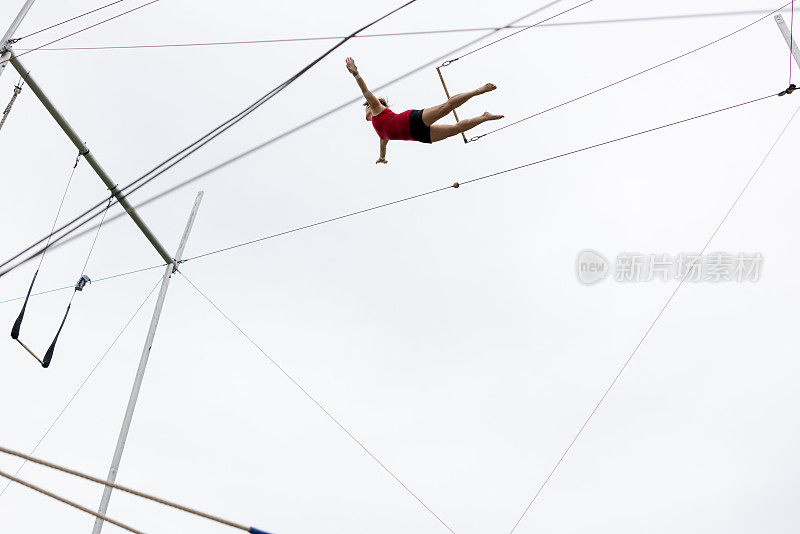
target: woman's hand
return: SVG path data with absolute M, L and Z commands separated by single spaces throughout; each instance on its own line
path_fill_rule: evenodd
M 348 70 L 353 76 L 357 76 L 358 74 L 358 70 L 356 66 L 355 62 L 352 57 L 348 57 L 347 59 L 346 57 L 346 66 Z
M 381 164 L 386 164 L 389 162 L 384 158 L 382 157 L 376 161 L 376 164 L 383 163 Z

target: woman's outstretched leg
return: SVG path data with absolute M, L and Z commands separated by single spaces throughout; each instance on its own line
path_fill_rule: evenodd
M 494 84 L 488 83 L 472 91 L 458 94 L 451 97 L 445 103 L 429 108 L 424 109 L 422 115 L 422 119 L 426 126 L 431 126 L 437 121 L 446 116 L 475 96 L 480 95 L 494 90 L 497 88 Z
M 486 112 L 482 115 L 477 117 L 462 120 L 454 125 L 439 125 L 435 124 L 431 126 L 431 142 L 436 142 L 465 132 L 487 121 L 503 119 L 504 115 L 497 115 Z

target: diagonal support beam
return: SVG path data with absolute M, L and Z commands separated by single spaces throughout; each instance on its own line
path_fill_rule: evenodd
M 164 247 L 121 192 L 115 183 L 90 151 L 85 143 L 66 119 L 57 109 L 39 85 L 21 63 L 11 48 L 7 49 L 10 56 L 10 62 L 44 106 L 103 182 L 117 201 L 129 215 L 133 221 L 167 264 L 173 264 L 173 258 Z

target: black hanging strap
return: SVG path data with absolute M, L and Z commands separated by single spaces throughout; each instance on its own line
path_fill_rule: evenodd
M 41 359 L 19 339 L 18 340 L 25 312 L 39 269 L 37 268 L 32 280 L 21 311 L 12 328 L 11 337 L 17 341 L 35 358 L 41 363 L 42 367 L 47 368 L 51 363 L 59 336 L 62 331 L 67 319 L 73 299 L 78 291 L 82 291 L 87 285 L 91 283 L 91 279 L 86 274 L 82 274 L 75 286 L 65 313 L 58 329 L 43 359 Z M 84 272 L 95 247 L 99 233 L 112 202 L 114 196 L 110 195 L 108 203 L 104 212 L 83 267 Z M 77 157 L 54 222 L 54 229 L 65 198 L 79 161 L 81 156 L 85 154 L 80 152 Z M 43 260 L 53 234 L 52 230 L 40 259 L 39 267 L 41 267 Z
M 75 174 L 78 164 L 83 153 L 79 153 L 76 158 L 54 220 L 50 235 L 39 259 L 39 266 L 35 272 L 24 301 L 23 306 L 12 328 L 11 337 L 19 343 L 28 352 L 41 363 L 44 368 L 48 367 L 52 358 L 56 343 L 60 333 L 65 323 L 71 305 L 72 299 L 71 300 L 57 333 L 46 354 L 43 360 L 38 357 L 28 346 L 19 339 L 20 332 L 26 309 L 30 297 L 39 271 L 42 265 L 49 246 L 62 208 L 72 180 Z M 76 290 L 81 290 L 86 283 L 85 281 L 81 284 L 79 280 L 80 288 L 76 286 Z M 73 299 L 75 292 L 73 291 Z
M 21 325 L 26 309 L 31 292 L 38 274 L 38 269 L 34 275 L 32 280 L 21 310 L 12 328 L 11 335 L 12 339 L 17 340 L 19 336 Z
M 42 366 L 46 368 L 50 365 L 59 336 L 64 326 L 71 307 L 71 304 L 75 296 L 78 291 L 83 291 L 87 284 L 91 283 L 90 277 L 83 273 L 75 286 L 70 300 L 59 328 L 51 344 L 48 349 L 42 362 Z M 109 197 L 109 201 L 98 228 L 83 267 L 85 271 L 93 251 L 101 228 L 108 210 L 111 204 L 113 197 Z
M 58 338 L 63 328 L 65 323 L 71 307 L 71 302 L 68 306 L 59 328 L 52 342 L 47 351 L 43 360 L 42 365 L 45 369 L 49 366 L 52 359 Z

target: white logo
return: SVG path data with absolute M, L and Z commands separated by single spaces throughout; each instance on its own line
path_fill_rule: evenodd
M 579 253 L 576 264 L 576 272 L 578 279 L 582 284 L 589 285 L 596 284 L 606 279 L 610 273 L 610 265 L 607 259 L 600 253 L 591 249 L 587 249 Z

